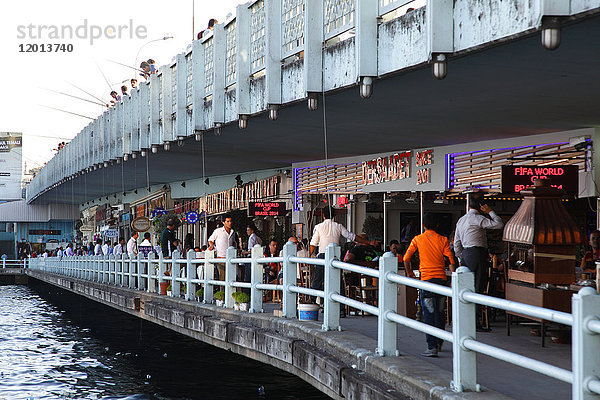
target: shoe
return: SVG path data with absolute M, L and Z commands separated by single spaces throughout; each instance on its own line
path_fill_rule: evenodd
M 432 348 L 434 349 L 427 349 L 425 352 L 421 353 L 422 356 L 427 357 L 436 357 L 438 356 L 438 352 L 437 348 Z
M 491 328 L 477 327 L 476 328 L 476 332 L 484 332 L 488 333 L 491 332 Z
M 441 342 L 436 345 L 437 352 L 441 352 L 442 350 L 443 343 Z

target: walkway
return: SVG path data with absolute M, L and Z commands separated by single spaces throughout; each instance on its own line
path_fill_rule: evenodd
M 516 399 L 540 400 L 559 399 L 571 399 L 571 386 L 567 384 L 523 368 L 478 354 L 478 381 L 482 386 Z M 555 344 L 547 337 L 545 348 L 541 347 L 541 337 L 530 335 L 531 325 L 511 325 L 511 336 L 506 336 L 505 322 L 502 320 L 491 324 L 492 332 L 488 333 L 478 333 L 477 339 L 496 346 L 567 369 L 571 369 L 571 345 Z M 399 325 L 398 332 L 398 348 L 402 354 L 406 354 L 420 358 L 424 362 L 429 363 L 448 371 L 452 372 L 452 361 L 450 344 L 446 343 L 438 358 L 426 358 L 419 355 L 426 347 L 424 334 Z M 377 336 L 377 318 L 372 316 L 349 316 L 341 320 L 342 327 L 346 330 L 357 332 L 376 340 Z M 264 308 L 269 311 L 277 306 L 268 303 Z

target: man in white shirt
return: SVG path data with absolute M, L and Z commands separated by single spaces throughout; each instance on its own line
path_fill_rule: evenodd
M 223 226 L 216 229 L 208 239 L 209 246 L 208 250 L 216 249 L 216 256 L 220 258 L 225 258 L 227 249 L 231 246 L 237 247 L 236 233 L 232 228 L 232 219 L 231 215 L 227 214 L 224 217 Z
M 137 241 L 139 234 L 137 231 L 134 231 L 131 238 L 130 239 L 127 244 L 127 252 L 130 257 L 137 257 L 138 252 Z
M 208 239 L 209 246 L 208 250 L 212 250 L 216 248 L 216 256 L 219 258 L 225 258 L 227 249 L 231 246 L 237 247 L 237 236 L 235 232 L 232 228 L 232 218 L 230 214 L 225 214 L 223 222 L 223 227 L 217 228 Z M 216 264 L 219 274 L 219 279 L 223 281 L 224 275 L 224 266 L 221 264 Z
M 71 257 L 75 255 L 75 254 L 72 248 L 73 245 L 70 243 L 69 243 L 66 248 L 65 252 L 66 256 L 67 256 Z
M 97 239 L 96 244 L 94 250 L 94 255 L 102 255 L 102 239 Z
M 253 247 L 258 244 L 262 246 L 262 241 L 256 233 L 256 229 L 255 225 L 251 223 L 247 226 L 246 231 L 249 237 L 248 242 L 247 251 L 242 252 L 244 256 L 250 255 Z M 244 264 L 244 282 L 251 282 L 251 264 Z M 250 294 L 249 290 L 247 290 L 247 294 Z M 246 292 L 246 289 L 242 290 Z
M 118 244 L 114 247 L 113 252 L 113 254 L 119 258 L 120 258 L 123 253 L 124 253 L 125 240 L 122 236 L 121 238 L 120 236 Z
M 324 221 L 316 225 L 313 231 L 313 235 L 310 244 L 310 255 L 314 254 L 318 246 L 318 258 L 324 258 L 325 250 L 330 243 L 340 244 L 340 236 L 344 236 L 348 240 L 367 245 L 378 246 L 379 242 L 375 241 L 369 241 L 361 237 L 357 237 L 354 233 L 350 232 L 342 225 L 332 220 L 332 209 L 326 206 L 323 210 Z M 316 265 L 314 271 L 312 289 L 323 290 L 324 267 Z
M 109 244 L 110 242 L 109 240 L 105 240 L 101 247 L 102 254 L 106 256 L 107 254 L 108 256 L 110 248 Z
M 487 287 L 489 262 L 488 262 L 489 254 L 487 248 L 487 242 L 486 229 L 501 229 L 503 226 L 503 221 L 489 206 L 483 202 L 483 196 L 478 193 L 473 193 L 469 200 L 469 211 L 457 221 L 453 245 L 455 253 L 459 260 L 460 265 L 468 267 L 475 274 L 475 289 L 477 293 L 484 293 Z M 477 318 L 477 329 L 482 332 L 481 324 Z M 485 215 L 489 214 L 489 218 Z

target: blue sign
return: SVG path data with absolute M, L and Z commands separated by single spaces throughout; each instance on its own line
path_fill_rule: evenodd
M 186 213 L 186 218 L 188 223 L 194 224 L 198 222 L 199 218 L 199 214 L 197 212 L 193 211 Z

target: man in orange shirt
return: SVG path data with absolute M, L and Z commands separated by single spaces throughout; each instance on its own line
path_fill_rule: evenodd
M 411 258 L 415 252 L 419 252 L 419 261 L 420 280 L 446 286 L 446 262 L 444 256 L 449 259 L 451 272 L 455 270 L 455 261 L 449 246 L 447 238 L 435 232 L 439 224 L 436 215 L 427 213 L 422 220 L 425 232 L 413 238 L 404 256 L 404 261 L 407 277 L 416 278 L 411 266 Z M 441 329 L 445 329 L 444 307 L 445 303 L 443 296 L 427 291 L 421 290 L 420 295 L 423 312 L 424 323 Z M 430 335 L 426 335 L 427 349 L 422 355 L 428 357 L 437 357 L 443 342 L 440 338 Z

